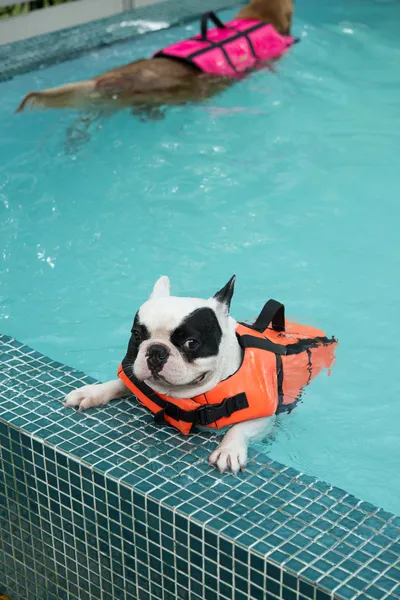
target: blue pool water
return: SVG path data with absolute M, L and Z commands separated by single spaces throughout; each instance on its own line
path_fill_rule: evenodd
M 400 385 L 398 377 L 400 327 L 397 309 L 400 301 L 399 202 L 400 83 L 399 2 L 351 1 L 320 3 L 305 0 L 298 2 L 294 31 L 302 40 L 278 66 L 277 75 L 261 71 L 205 104 L 170 109 L 163 121 L 142 123 L 125 111 L 89 127 L 89 139 L 76 134 L 66 143 L 66 132 L 77 116 L 71 112 L 41 112 L 13 115 L 14 109 L 26 91 L 84 78 L 150 53 L 192 32 L 193 25 L 172 29 L 86 55 L 80 59 L 21 76 L 0 85 L 0 241 L 2 256 L 0 329 L 56 359 L 104 380 L 113 376 L 127 344 L 132 317 L 160 274 L 169 274 L 176 294 L 211 295 L 235 272 L 238 279 L 232 314 L 241 320 L 254 316 L 270 295 L 285 303 L 289 314 L 339 337 L 340 345 L 332 377 L 320 376 L 306 392 L 303 403 L 289 416 L 281 417 L 274 441 L 263 446 L 273 457 L 400 514 Z M 233 12 L 221 14 L 227 20 Z

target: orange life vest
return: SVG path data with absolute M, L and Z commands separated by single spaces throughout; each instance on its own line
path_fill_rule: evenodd
M 243 361 L 237 372 L 219 383 L 212 390 L 192 398 L 180 399 L 157 393 L 133 375 L 132 361 L 127 354 L 118 370 L 118 376 L 143 405 L 153 412 L 158 423 L 164 421 L 175 427 L 184 434 L 189 434 L 194 425 L 219 429 L 247 420 L 270 416 L 285 411 L 290 412 L 300 399 L 303 389 L 322 370 L 331 366 L 334 359 L 334 352 L 337 342 L 335 338 L 327 338 L 324 332 L 310 326 L 296 324 L 286 321 L 284 315 L 284 306 L 274 300 L 269 300 L 252 326 L 239 323 L 236 330 L 239 343 L 243 350 Z

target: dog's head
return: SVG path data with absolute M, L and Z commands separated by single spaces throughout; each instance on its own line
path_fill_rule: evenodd
M 290 35 L 293 13 L 293 0 L 249 0 L 249 3 L 244 6 L 240 11 L 237 18 L 246 19 L 257 19 L 274 26 L 277 31 L 283 35 Z
M 190 397 L 210 390 L 221 380 L 238 368 L 237 363 L 229 370 L 229 363 L 236 358 L 238 344 L 235 333 L 235 321 L 228 315 L 234 288 L 235 276 L 209 300 L 170 296 L 170 283 L 168 277 L 161 277 L 156 283 L 149 300 L 142 305 L 135 317 L 128 352 L 128 356 L 132 363 L 133 372 L 137 379 L 144 381 L 154 390 L 177 398 Z

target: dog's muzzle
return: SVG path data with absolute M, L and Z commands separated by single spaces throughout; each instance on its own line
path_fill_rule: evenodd
M 169 356 L 169 351 L 167 347 L 161 344 L 152 344 L 148 349 L 146 353 L 148 367 L 152 374 L 156 374 L 160 372 L 167 361 Z

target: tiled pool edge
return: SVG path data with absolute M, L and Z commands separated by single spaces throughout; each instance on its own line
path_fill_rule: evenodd
M 399 598 L 400 519 L 331 486 L 269 460 L 264 454 L 253 457 L 246 474 L 238 478 L 209 471 L 205 460 L 216 436 L 198 435 L 187 439 L 153 424 L 151 417 L 133 402 L 121 401 L 102 409 L 79 413 L 63 410 L 59 398 L 65 391 L 91 379 L 5 336 L 0 336 L 0 354 L 4 372 L 0 379 L 0 434 L 1 446 L 0 505 L 1 517 L 0 568 L 1 580 L 14 600 L 70 598 L 111 600 L 156 599 L 251 599 L 324 600 L 331 598 Z
M 194 18 L 207 11 L 228 8 L 235 6 L 239 3 L 232 0 L 202 0 L 201 5 L 195 0 L 164 0 L 150 5 L 117 14 L 107 18 L 86 23 L 79 26 L 45 34 L 9 44 L 0 45 L 0 62 L 2 66 L 0 73 L 0 81 L 8 79 L 16 75 L 56 63 L 65 60 L 69 60 L 96 48 L 107 46 L 114 43 L 131 39 L 139 35 L 173 26 Z

